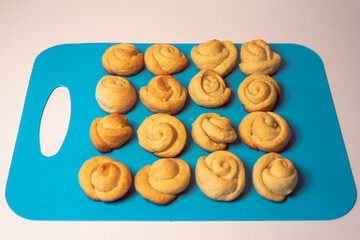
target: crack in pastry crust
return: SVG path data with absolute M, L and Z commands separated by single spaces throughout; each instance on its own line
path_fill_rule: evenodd
M 253 183 L 256 190 L 261 196 L 268 200 L 280 202 L 285 200 L 286 196 L 292 192 L 296 185 L 298 181 L 298 176 L 297 171 L 295 167 L 291 161 L 287 159 L 276 153 L 269 153 L 259 158 L 255 164 L 253 170 Z
M 227 144 L 234 142 L 237 138 L 236 133 L 231 124 L 230 120 L 215 113 L 204 113 L 199 116 L 192 125 L 192 130 L 191 134 L 194 141 L 198 146 L 204 150 L 209 152 L 213 152 L 219 150 L 224 150 L 227 146 Z
M 291 136 L 291 132 L 289 127 L 286 121 L 280 116 L 272 112 L 252 112 L 245 116 L 239 125 L 239 132 L 241 140 L 249 147 L 256 150 L 260 150 L 264 152 L 278 152 L 284 149 L 288 143 Z
M 181 110 L 185 103 L 187 95 L 187 91 L 175 78 L 170 75 L 164 75 L 162 76 L 157 76 L 150 80 L 148 86 L 145 86 L 140 89 L 139 94 L 141 100 L 146 108 L 151 111 L 155 113 L 160 113 L 175 114 Z
M 281 58 L 280 55 L 272 51 L 266 42 L 260 39 L 256 39 L 258 40 L 253 40 L 249 42 L 244 43 L 241 47 L 240 53 L 240 57 L 241 63 L 240 61 L 239 67 L 242 73 L 246 75 L 250 75 L 256 73 L 271 75 L 275 73 L 278 69 L 281 62 Z
M 212 153 L 206 157 L 200 157 L 197 163 L 195 172 L 196 182 L 201 191 L 208 197 L 211 199 L 219 201 L 229 201 L 233 200 L 239 196 L 243 192 L 245 185 L 246 181 L 245 176 L 245 170 L 243 164 L 239 158 L 231 152 L 225 151 L 217 151 Z
M 144 57 L 145 61 L 145 65 L 148 70 L 155 75 L 168 75 L 180 72 L 187 66 L 188 61 L 184 53 L 177 48 L 171 45 L 165 44 L 154 44 L 148 48 L 145 52 L 145 56 Z
M 110 74 L 114 75 L 127 76 L 131 76 L 137 74 L 143 68 L 144 64 L 144 58 L 143 54 L 138 52 L 137 48 L 131 44 L 123 43 L 121 44 L 114 45 L 107 49 L 103 55 L 102 59 L 102 63 L 105 70 Z
M 232 70 L 235 65 L 237 57 L 237 50 L 231 41 L 221 41 L 214 39 L 205 43 L 201 43 L 201 44 L 192 48 L 191 53 L 191 57 L 194 63 L 199 70 L 207 69 L 211 69 L 218 73 L 220 76 L 224 77 L 228 75 Z
M 231 94 L 231 89 L 226 87 L 225 83 L 222 77 L 213 70 L 206 69 L 202 70 L 192 78 L 189 84 L 188 88 L 189 94 L 193 101 L 197 104 L 204 107 L 211 108 L 215 108 L 223 105 L 228 101 Z
M 109 202 L 117 200 L 123 197 L 127 193 L 130 188 L 132 181 L 131 175 L 129 169 L 123 164 L 111 158 L 104 156 L 98 156 L 89 159 L 84 163 L 80 169 L 78 176 L 79 183 L 86 196 L 96 201 L 100 201 Z
M 272 110 L 278 99 L 280 95 L 280 88 L 276 81 L 271 77 L 267 75 L 261 74 L 252 74 L 244 79 L 241 83 L 238 88 L 238 97 L 240 101 L 244 106 L 245 111 L 249 112 L 260 111 L 268 111 Z
M 175 117 L 168 114 L 158 113 L 146 118 L 139 127 L 137 131 L 139 145 L 147 151 L 152 153 L 156 156 L 161 157 L 174 157 L 180 154 L 183 149 L 185 145 L 187 136 L 185 128 L 181 121 Z

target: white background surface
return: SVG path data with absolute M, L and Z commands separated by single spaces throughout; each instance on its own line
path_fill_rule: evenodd
M 161 1 L 157 0 L 147 1 L 77 1 L 73 0 L 51 1 L 20 1 L 0 0 L 0 99 L 1 112 L 0 129 L 0 239 L 118 239 L 219 239 L 289 239 L 355 239 L 359 233 L 360 210 L 358 201 L 349 213 L 339 219 L 328 221 L 256 222 L 42 222 L 23 219 L 13 213 L 6 204 L 4 192 L 29 79 L 35 57 L 42 51 L 54 45 L 66 43 L 105 42 L 193 43 L 204 42 L 214 38 L 241 43 L 254 39 L 261 38 L 270 43 L 296 43 L 307 46 L 319 54 L 323 60 L 355 181 L 358 187 L 360 180 L 360 140 L 359 116 L 360 102 L 357 95 L 360 90 L 359 68 L 360 44 L 360 1 L 317 1 L 313 0 L 299 1 L 280 0 L 268 1 L 211 0 Z

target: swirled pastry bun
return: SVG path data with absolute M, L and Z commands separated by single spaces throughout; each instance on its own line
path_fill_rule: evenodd
M 244 43 L 241 47 L 240 53 L 240 57 L 241 63 L 240 61 L 239 67 L 242 73 L 246 75 L 250 75 L 256 73 L 271 75 L 275 73 L 278 69 L 281 62 L 281 58 L 280 55 L 272 51 L 266 42 L 260 39 L 254 40 Z
M 249 147 L 256 150 L 260 150 L 264 152 L 278 152 L 284 149 L 288 143 L 291 136 L 291 132 L 289 127 L 286 121 L 279 115 L 272 112 L 253 112 L 246 115 L 240 123 L 239 126 L 239 132 L 241 140 Z
M 90 127 L 90 131 L 89 136 L 91 141 L 93 145 L 98 151 L 102 153 L 106 153 L 118 148 L 119 148 L 128 141 L 133 132 L 132 128 L 127 124 L 127 118 L 121 114 L 112 113 L 107 116 L 94 119 Z
M 84 163 L 80 169 L 78 176 L 79 183 L 81 188 L 84 192 L 87 197 L 94 200 L 107 202 L 114 201 L 123 197 L 127 193 L 130 188 L 132 181 L 131 175 L 129 169 L 123 164 L 111 158 L 104 156 L 98 156 L 89 159 Z
M 282 201 L 292 192 L 296 185 L 298 181 L 298 176 L 297 171 L 295 167 L 291 161 L 287 159 L 276 153 L 268 153 L 258 159 L 254 166 L 252 175 L 254 187 L 259 194 L 266 199 L 278 202 Z
M 237 138 L 236 132 L 231 125 L 230 120 L 215 113 L 204 113 L 199 116 L 192 125 L 192 129 L 191 133 L 194 141 L 198 146 L 204 150 L 209 152 L 213 152 L 219 150 L 224 150 L 228 144 L 234 142 Z
M 235 65 L 237 57 L 237 49 L 231 41 L 221 41 L 214 39 L 202 44 L 193 47 L 191 51 L 191 57 L 194 63 L 199 70 L 207 69 L 211 69 L 218 73 L 220 76 L 224 77 L 228 75 L 232 70 Z
M 124 78 L 116 76 L 106 75 L 99 81 L 96 88 L 95 97 L 99 105 L 102 110 L 108 113 L 115 113 L 124 114 L 131 110 L 134 105 L 136 101 L 136 94 L 135 90 L 128 80 Z
M 183 149 L 185 145 L 187 136 L 185 127 L 180 120 L 175 117 L 168 114 L 158 113 L 146 118 L 141 124 L 137 130 L 137 134 L 139 142 L 139 145 L 147 151 L 152 153 L 158 157 L 171 158 L 176 156 L 180 154 Z
M 137 74 L 143 68 L 144 64 L 144 58 L 143 54 L 138 52 L 137 48 L 131 44 L 123 43 L 121 44 L 114 45 L 107 49 L 103 55 L 102 60 L 102 64 L 105 70 L 110 74 L 114 75 L 127 76 L 131 76 Z
M 189 94 L 193 101 L 197 104 L 204 107 L 209 108 L 215 108 L 223 105 L 228 101 L 231 94 L 231 89 L 226 87 L 226 85 L 222 77 L 214 71 L 208 69 L 204 69 L 194 76 L 191 80 L 188 87 Z
M 139 170 L 135 177 L 134 183 L 136 191 L 144 198 L 152 202 L 157 204 L 162 205 L 166 204 L 174 200 L 177 196 L 179 194 L 185 190 L 189 184 L 190 180 L 190 169 L 188 164 L 184 161 L 179 159 L 173 158 L 164 158 L 156 161 L 151 165 L 148 165 Z
M 148 86 L 145 86 L 140 89 L 139 94 L 141 100 L 146 108 L 151 111 L 155 113 L 160 113 L 175 114 L 181 110 L 184 105 L 187 96 L 187 92 L 185 88 L 181 86 L 181 85 L 175 78 L 170 75 L 164 75 L 160 76 L 157 76 L 150 80 Z
M 206 157 L 200 157 L 197 162 L 195 173 L 196 182 L 199 188 L 208 198 L 219 201 L 229 201 L 233 200 L 239 196 L 243 192 L 245 185 L 246 181 L 245 176 L 245 170 L 243 164 L 239 158 L 231 152 L 225 151 L 217 151 L 212 153 Z
M 145 52 L 144 61 L 145 59 L 145 65 L 148 70 L 155 75 L 168 75 L 180 72 L 187 66 L 188 60 L 182 51 L 175 47 L 171 45 L 165 44 L 154 44 L 148 48 Z
M 276 81 L 271 77 L 267 75 L 261 74 L 252 74 L 244 79 L 241 83 L 238 88 L 238 97 L 240 101 L 244 106 L 245 111 L 249 112 L 260 111 L 268 111 L 272 110 L 277 101 L 280 96 L 280 88 Z

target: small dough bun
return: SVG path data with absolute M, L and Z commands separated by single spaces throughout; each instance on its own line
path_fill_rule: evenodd
M 136 92 L 132 85 L 124 78 L 110 75 L 106 75 L 99 81 L 96 88 L 95 97 L 101 109 L 107 113 L 113 113 L 124 114 L 130 111 L 134 105 L 136 101 Z
M 96 201 L 100 201 L 109 202 L 117 200 L 123 197 L 127 193 L 130 188 L 132 181 L 131 175 L 129 169 L 123 164 L 111 158 L 104 156 L 98 156 L 89 159 L 84 163 L 80 169 L 78 176 L 79 183 L 81 188 L 84 192 L 87 197 Z

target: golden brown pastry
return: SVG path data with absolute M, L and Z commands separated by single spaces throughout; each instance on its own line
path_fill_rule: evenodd
M 136 174 L 134 182 L 135 188 L 138 193 L 144 198 L 154 203 L 162 205 L 166 204 L 172 201 L 176 198 L 178 194 L 184 191 L 187 187 L 190 181 L 190 169 L 188 164 L 184 161 L 179 159 L 171 158 L 164 158 L 156 161 L 151 165 L 148 165 L 144 167 Z
M 229 201 L 233 200 L 239 196 L 243 191 L 246 182 L 245 177 L 245 170 L 243 164 L 239 158 L 231 152 L 225 151 L 217 151 L 212 153 L 206 157 L 200 157 L 197 163 L 195 172 L 196 182 L 199 188 L 205 195 L 211 199 L 219 201 Z
M 144 59 L 143 54 L 138 52 L 137 48 L 131 44 L 123 43 L 121 44 L 114 45 L 107 49 L 103 55 L 102 60 L 102 64 L 105 70 L 110 74 L 114 75 L 127 76 L 131 76 L 136 74 L 143 68 L 144 64 Z
M 141 100 L 146 108 L 151 111 L 155 113 L 160 113 L 175 114 L 181 110 L 184 105 L 187 96 L 187 92 L 185 88 L 181 86 L 181 85 L 175 78 L 170 75 L 164 75 L 160 76 L 157 76 L 150 80 L 148 86 L 145 86 L 140 89 L 139 94 Z
M 188 61 L 184 53 L 177 48 L 171 45 L 165 44 L 154 44 L 147 49 L 145 53 L 144 59 L 145 61 L 145 65 L 148 70 L 155 75 L 168 75 L 180 72 L 187 66 Z
M 218 73 L 220 76 L 224 77 L 228 75 L 232 70 L 235 65 L 237 57 L 237 49 L 231 41 L 221 41 L 214 39 L 205 43 L 201 43 L 201 44 L 192 48 L 191 53 L 191 57 L 194 63 L 199 70 L 207 69 L 211 69 Z
M 80 169 L 78 176 L 79 183 L 86 196 L 94 200 L 107 202 L 114 201 L 121 198 L 127 193 L 130 188 L 132 181 L 131 175 L 129 169 L 123 164 L 111 158 L 104 156 L 98 156 L 89 159 L 84 163 Z
M 183 149 L 185 145 L 187 136 L 185 128 L 181 121 L 175 117 L 168 114 L 158 113 L 146 118 L 141 124 L 137 130 L 137 134 L 139 142 L 139 145 L 147 151 L 153 153 L 155 156 L 169 158 L 177 156 Z
M 244 106 L 245 111 L 249 112 L 260 111 L 268 111 L 272 110 L 278 99 L 280 95 L 280 88 L 276 81 L 271 77 L 267 75 L 261 74 L 252 74 L 244 79 L 241 83 L 238 88 L 238 97 L 240 101 Z
M 124 78 L 116 76 L 106 75 L 98 82 L 96 89 L 95 96 L 97 101 L 99 105 L 102 110 L 108 113 L 115 113 L 124 114 L 131 110 L 134 105 L 136 101 L 136 94 L 135 90 L 131 84 Z
M 114 149 L 120 148 L 124 143 L 128 141 L 133 132 L 132 128 L 126 123 L 128 119 L 124 116 L 116 113 L 112 113 L 107 116 L 94 119 L 90 127 L 90 131 L 89 136 L 91 141 L 93 145 L 99 152 L 104 153 L 110 152 Z
M 260 150 L 264 152 L 278 152 L 284 149 L 288 143 L 291 136 L 291 132 L 289 127 L 286 121 L 280 116 L 272 112 L 252 112 L 245 116 L 239 125 L 239 132 L 241 140 L 249 147 L 256 150 Z
M 199 116 L 192 125 L 192 129 L 191 133 L 194 141 L 199 147 L 206 151 L 211 152 L 220 150 L 224 150 L 227 146 L 227 144 L 234 142 L 237 138 L 236 132 L 231 125 L 230 120 L 215 113 L 204 113 Z
M 278 202 L 282 201 L 292 192 L 296 185 L 298 181 L 298 176 L 297 171 L 292 162 L 289 160 L 276 153 L 268 153 L 258 159 L 254 166 L 252 175 L 254 187 L 259 194 L 266 199 Z
M 281 58 L 280 55 L 272 51 L 266 42 L 260 39 L 254 40 L 244 43 L 241 47 L 240 53 L 240 57 L 241 63 L 240 61 L 239 67 L 242 73 L 246 75 L 250 75 L 256 73 L 271 75 L 275 73 L 278 69 L 281 62 Z
M 189 84 L 188 88 L 189 94 L 195 103 L 201 106 L 208 108 L 215 108 L 221 106 L 227 102 L 231 94 L 231 89 L 226 87 L 225 83 L 222 77 L 213 70 L 206 69 L 202 70 L 192 78 Z

